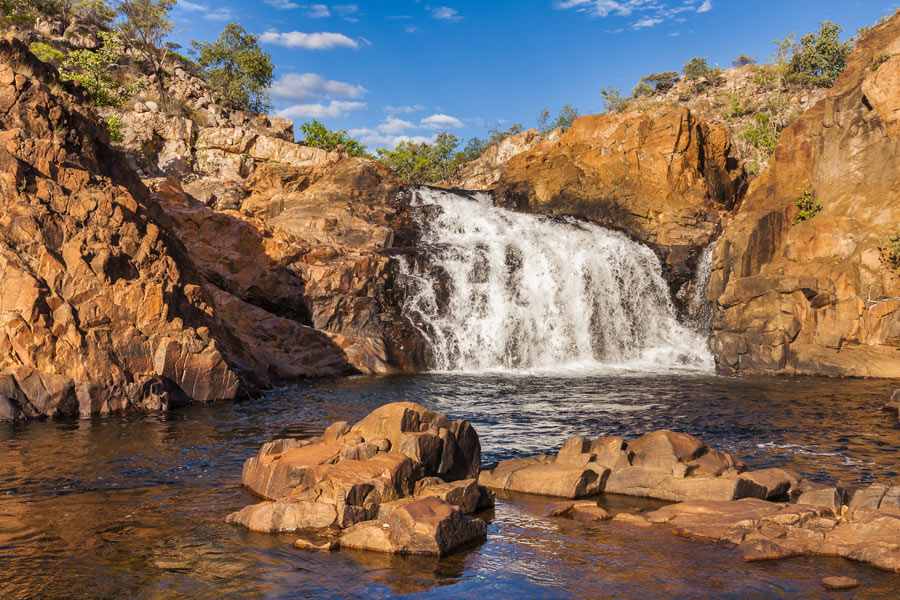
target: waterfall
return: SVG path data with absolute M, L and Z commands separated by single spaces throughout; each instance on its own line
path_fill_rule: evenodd
M 523 214 L 494 207 L 486 194 L 463 194 L 428 188 L 415 188 L 413 205 L 428 207 L 423 237 L 428 259 L 404 261 L 400 268 L 408 289 L 404 310 L 430 345 L 437 370 L 472 372 L 591 372 L 619 369 L 655 371 L 670 369 L 711 370 L 713 363 L 704 336 L 679 323 L 656 255 L 646 247 L 617 232 L 573 219 Z
M 690 300 L 687 307 L 690 325 L 697 333 L 705 336 L 709 334 L 713 316 L 713 307 L 707 296 L 712 268 L 713 255 L 718 239 L 708 245 L 700 256 L 692 283 L 692 290 Z

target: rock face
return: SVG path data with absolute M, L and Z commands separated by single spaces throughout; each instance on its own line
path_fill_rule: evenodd
M 63 415 L 86 415 L 131 409 L 158 409 L 189 402 L 207 402 L 232 398 L 291 378 L 392 370 L 390 352 L 380 337 L 392 321 L 379 318 L 391 290 L 383 252 L 390 228 L 382 223 L 366 228 L 355 222 L 351 230 L 376 232 L 351 246 L 348 233 L 327 243 L 312 243 L 239 213 L 214 212 L 187 196 L 175 180 L 150 180 L 152 194 L 113 148 L 80 86 L 59 81 L 55 71 L 32 56 L 21 42 L 11 39 L 0 42 L 0 269 L 0 419 Z M 349 160 L 323 165 L 317 176 L 321 186 L 342 180 L 343 173 L 365 173 L 367 168 Z M 173 120 L 170 143 L 183 138 L 180 122 Z M 378 190 L 395 190 L 387 182 Z M 279 123 L 263 123 L 277 130 Z
M 353 426 L 343 421 L 332 424 L 319 439 L 300 441 L 288 439 L 265 443 L 257 455 L 246 461 L 242 475 L 243 485 L 267 501 L 247 507 L 229 516 L 227 521 L 260 532 L 306 531 L 333 538 L 327 545 L 397 553 L 443 555 L 486 535 L 485 523 L 468 515 L 493 504 L 492 494 L 476 483 L 480 468 L 480 442 L 468 421 L 449 421 L 445 416 L 412 403 L 392 403 L 378 409 Z
M 881 260 L 878 238 L 900 223 L 900 119 L 900 16 L 872 29 L 856 46 L 841 77 L 828 95 L 783 132 L 770 167 L 753 183 L 744 202 L 716 248 L 708 297 L 716 303 L 711 345 L 722 373 L 799 373 L 844 376 L 900 377 L 900 275 Z M 813 217 L 800 221 L 798 201 L 805 199 L 821 208 Z M 878 56 L 890 57 L 881 64 L 874 59 Z
M 553 141 L 561 135 L 563 131 L 559 128 L 542 135 L 537 129 L 530 129 L 510 136 L 491 146 L 477 159 L 461 165 L 444 184 L 449 187 L 470 190 L 486 190 L 495 184 L 501 177 L 506 169 L 508 162 L 514 157 L 531 149 L 539 143 L 545 141 Z
M 784 497 L 797 483 L 800 477 L 779 469 L 748 472 L 745 464 L 737 457 L 709 448 L 694 436 L 668 431 L 656 431 L 627 443 L 618 436 L 591 440 L 579 435 L 567 440 L 556 457 L 540 456 L 501 462 L 492 470 L 482 471 L 478 483 L 499 490 L 577 499 L 602 493 L 610 493 L 672 501 L 699 499 L 733 500 L 748 497 L 765 499 Z
M 501 177 L 491 188 L 498 202 L 523 211 L 578 216 L 626 233 L 656 249 L 678 284 L 688 279 L 699 251 L 718 236 L 724 219 L 740 199 L 746 184 L 745 172 L 733 156 L 729 134 L 726 129 L 701 123 L 689 110 L 666 107 L 647 112 L 605 116 L 593 115 L 579 118 L 568 131 L 555 140 L 546 140 L 509 160 Z

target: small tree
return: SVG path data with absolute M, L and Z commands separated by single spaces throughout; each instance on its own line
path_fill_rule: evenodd
M 804 83 L 808 82 L 825 87 L 831 87 L 845 68 L 847 59 L 852 49 L 852 41 L 841 42 L 839 37 L 843 30 L 840 26 L 829 21 L 822 21 L 818 31 L 809 33 L 800 38 L 799 44 L 792 44 L 788 46 L 792 52 L 787 64 L 789 76 L 795 76 L 792 80 Z
M 155 77 L 160 100 L 165 109 L 168 95 L 163 79 L 163 67 L 167 58 L 168 48 L 163 41 L 173 31 L 173 23 L 169 20 L 168 15 L 177 0 L 121 0 L 119 4 L 119 28 L 127 42 L 137 55 L 149 63 Z
M 679 73 L 674 71 L 668 71 L 670 72 L 652 73 L 640 79 L 642 82 L 654 87 L 657 93 L 664 93 L 673 87 L 679 79 Z
M 753 65 L 757 64 L 757 60 L 742 53 L 732 62 L 733 66 L 738 67 L 744 66 Z
M 601 90 L 601 96 L 607 113 L 615 112 L 623 109 L 627 103 L 621 96 L 621 92 L 617 87 L 610 86 Z
M 123 43 L 119 34 L 115 32 L 99 32 L 100 46 L 96 51 L 81 49 L 72 51 L 62 60 L 60 76 L 64 80 L 78 80 L 98 106 L 120 106 L 132 91 L 112 78 L 123 50 Z
M 260 49 L 256 36 L 248 33 L 237 23 L 229 23 L 216 42 L 210 43 L 192 42 L 192 46 L 199 52 L 198 63 L 207 80 L 216 88 L 223 102 L 236 109 L 248 109 L 255 112 L 264 112 L 269 106 L 269 97 L 266 90 L 271 86 L 274 68 L 271 61 L 271 57 Z
M 453 160 L 453 152 L 459 142 L 458 137 L 445 132 L 437 133 L 434 143 L 417 143 L 410 141 L 401 142 L 393 151 L 383 148 L 376 150 L 382 163 L 396 171 L 402 180 L 415 184 L 435 183 L 450 177 L 456 165 Z
M 708 76 L 710 69 L 708 66 L 706 58 L 695 57 L 684 63 L 683 69 L 683 73 L 686 79 L 693 80 Z
M 570 104 L 567 104 L 562 107 L 557 115 L 556 119 L 551 121 L 549 110 L 545 108 L 540 113 L 537 122 L 539 131 L 543 133 L 547 133 L 559 127 L 565 131 L 569 129 L 574 122 L 580 115 L 579 111 Z
M 368 157 L 364 146 L 358 141 L 350 137 L 345 130 L 330 131 L 322 124 L 316 120 L 302 124 L 301 129 L 304 136 L 305 145 L 322 149 L 328 151 L 333 151 L 339 149 L 351 156 L 364 157 Z
M 633 88 L 631 96 L 634 99 L 654 94 L 655 88 L 643 81 L 641 81 Z

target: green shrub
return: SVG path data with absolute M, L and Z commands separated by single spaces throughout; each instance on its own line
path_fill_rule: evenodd
M 734 118 L 741 117 L 749 112 L 743 106 L 740 95 L 735 92 L 729 95 L 729 102 L 725 110 L 722 114 L 723 119 L 730 121 Z
M 876 71 L 886 62 L 891 59 L 892 56 L 886 52 L 881 52 L 874 56 L 871 67 L 871 71 Z
M 339 148 L 350 156 L 363 157 L 369 156 L 365 151 L 365 147 L 358 141 L 350 137 L 345 130 L 330 131 L 322 124 L 316 120 L 302 124 L 301 129 L 304 136 L 304 140 L 305 145 L 322 149 L 328 151 L 333 151 Z
M 706 76 L 710 73 L 710 69 L 707 64 L 707 59 L 703 58 L 695 57 L 684 63 L 683 70 L 683 74 L 687 80 L 695 80 Z
M 852 41 L 841 42 L 839 38 L 844 29 L 831 21 L 822 21 L 818 31 L 809 33 L 801 37 L 798 44 L 794 40 L 795 36 L 789 36 L 777 44 L 776 56 L 779 62 L 787 66 L 788 81 L 796 84 L 825 87 L 831 87 L 846 67 L 846 62 L 852 48 Z
M 758 65 L 753 67 L 753 83 L 764 91 L 771 91 L 777 88 L 783 75 L 784 67 L 780 67 L 776 65 Z
M 633 88 L 631 96 L 634 99 L 654 94 L 655 88 L 643 81 L 641 81 Z
M 64 53 L 50 45 L 42 42 L 32 42 L 29 46 L 29 51 L 36 56 L 39 60 L 53 64 L 55 66 L 59 66 L 65 57 Z
M 520 133 L 524 130 L 524 126 L 520 123 L 514 124 L 507 129 L 501 129 L 499 123 L 488 131 L 489 138 L 483 140 L 477 137 L 470 138 L 463 149 L 455 153 L 453 159 L 454 168 L 460 165 L 477 159 L 482 156 L 488 148 L 501 142 L 511 136 Z
M 780 133 L 770 114 L 766 112 L 761 112 L 754 115 L 754 120 L 745 130 L 740 136 L 744 140 L 753 147 L 766 153 L 770 157 L 773 153 L 777 144 Z
M 99 32 L 101 46 L 95 51 L 80 49 L 70 52 L 62 61 L 60 77 L 64 80 L 78 80 L 88 92 L 97 106 L 121 106 L 133 91 L 133 87 L 123 86 L 112 77 L 117 67 L 117 63 L 123 51 L 123 44 L 118 34 L 113 32 Z
M 121 127 L 123 123 L 122 117 L 117 114 L 112 114 L 105 118 L 110 136 L 110 140 L 114 142 L 121 142 L 123 138 Z
M 733 66 L 737 67 L 751 65 L 755 65 L 757 62 L 757 60 L 742 53 L 732 62 Z
M 796 205 L 800 210 L 794 222 L 796 224 L 810 219 L 817 215 L 824 208 L 820 201 L 816 200 L 811 187 L 807 185 L 806 187 L 797 189 L 801 196 L 797 199 Z M 804 180 L 803 184 L 807 184 L 807 180 Z
M 621 97 L 621 93 L 619 89 L 610 85 L 608 88 L 601 90 L 601 95 L 604 106 L 607 113 L 613 113 L 624 109 L 627 103 L 626 100 Z
M 889 268 L 896 271 L 900 271 L 900 223 L 896 223 L 894 232 L 879 232 L 881 237 L 878 239 L 879 247 L 883 264 Z
M 376 151 L 381 162 L 396 172 L 400 178 L 407 182 L 415 184 L 423 184 L 434 183 L 447 179 L 453 172 L 455 166 L 453 158 L 455 149 L 459 141 L 457 137 L 445 132 L 437 133 L 434 143 L 418 143 L 410 141 L 400 142 L 393 151 L 382 147 Z
M 551 121 L 549 110 L 545 108 L 540 113 L 537 120 L 538 128 L 542 133 L 547 133 L 561 126 L 563 131 L 567 131 L 580 115 L 579 111 L 570 104 L 567 104 L 562 107 L 557 115 L 556 119 Z

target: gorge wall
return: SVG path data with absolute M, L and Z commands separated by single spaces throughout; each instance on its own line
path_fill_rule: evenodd
M 716 248 L 708 297 L 715 302 L 711 344 L 721 371 L 732 373 L 791 373 L 860 376 L 900 377 L 900 275 L 882 261 L 878 239 L 900 222 L 900 15 L 871 30 L 856 46 L 841 77 L 825 97 L 783 133 L 769 168 L 756 179 Z M 800 221 L 798 201 L 805 197 L 822 207 L 813 217 Z
M 402 209 L 394 204 L 400 184 L 389 172 L 370 161 L 348 159 L 284 141 L 278 156 L 297 159 L 260 168 L 239 195 L 253 199 L 248 205 L 266 217 L 210 208 L 184 191 L 189 177 L 175 178 L 158 169 L 139 178 L 124 155 L 110 146 L 109 137 L 79 84 L 61 82 L 55 70 L 34 58 L 19 40 L 0 39 L 0 316 L 0 418 L 98 414 L 135 408 L 158 409 L 185 403 L 230 399 L 297 377 L 392 371 L 404 366 L 393 359 L 391 341 L 403 339 L 396 311 L 392 312 L 390 260 L 384 250 L 404 235 Z M 353 204 L 334 191 L 348 187 L 356 191 Z

